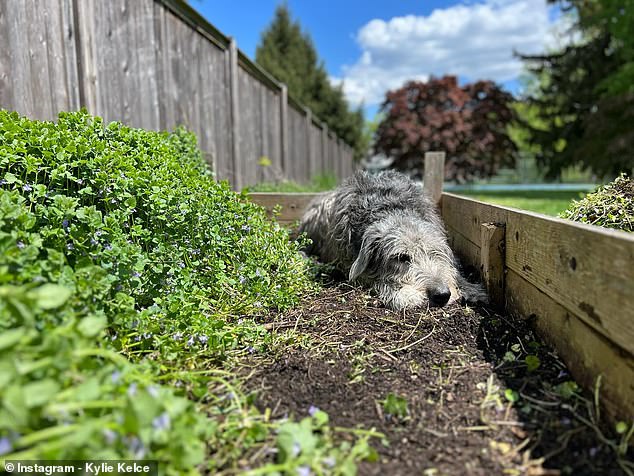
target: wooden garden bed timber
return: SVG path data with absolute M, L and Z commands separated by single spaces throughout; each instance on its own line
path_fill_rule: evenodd
M 601 374 L 601 401 L 612 417 L 629 421 L 634 415 L 634 235 L 532 213 L 488 204 L 450 194 L 443 193 L 441 210 L 452 248 L 464 263 L 479 269 L 492 296 L 504 296 L 500 303 L 507 312 L 531 320 L 543 337 L 558 351 L 579 384 L 590 389 Z M 490 239 L 491 223 L 504 232 Z M 491 263 L 495 256 L 500 256 L 502 265 Z

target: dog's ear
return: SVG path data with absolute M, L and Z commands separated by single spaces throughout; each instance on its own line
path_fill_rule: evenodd
M 359 277 L 367 268 L 375 251 L 375 247 L 376 243 L 379 238 L 377 231 L 370 228 L 368 228 L 364 234 L 360 250 L 356 259 L 350 269 L 348 281 L 353 281 Z

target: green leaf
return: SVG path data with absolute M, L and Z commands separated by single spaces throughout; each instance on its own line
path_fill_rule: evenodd
M 514 403 L 518 401 L 520 397 L 518 392 L 514 390 L 510 389 L 506 389 L 504 395 L 505 393 L 505 397 L 509 402 Z
M 4 331 L 0 334 L 0 350 L 8 349 L 18 343 L 21 339 L 26 333 L 26 329 L 22 327 L 18 328 Z
M 329 418 L 328 414 L 324 411 L 318 410 L 311 416 L 314 420 L 317 427 L 322 427 L 328 424 Z
M 51 379 L 44 379 L 46 380 L 36 381 L 23 386 L 25 402 L 27 408 L 37 407 L 49 402 L 59 390 L 60 388 L 59 384 L 55 381 Z
M 86 337 L 94 337 L 98 335 L 107 325 L 107 320 L 105 316 L 92 314 L 88 316 L 81 319 L 77 327 L 80 333 Z
M 59 285 L 48 283 L 32 290 L 28 294 L 29 297 L 36 301 L 38 306 L 43 309 L 51 309 L 58 308 L 66 302 L 72 293 L 69 289 Z
M 623 434 L 629 429 L 628 424 L 623 421 L 616 422 L 615 429 L 618 434 Z
M 571 398 L 579 389 L 578 385 L 573 381 L 567 381 L 557 385 L 554 389 L 557 394 L 566 399 Z
M 387 395 L 387 396 L 383 403 L 383 408 L 385 413 L 401 418 L 407 417 L 408 413 L 408 404 L 406 399 L 391 393 Z
M 533 355 L 527 355 L 525 359 L 525 364 L 526 362 L 528 372 L 532 372 L 536 370 L 540 367 L 540 360 L 537 356 Z
M 4 177 L 4 181 L 5 179 L 8 184 L 16 183 L 15 182 L 19 180 L 18 179 L 14 174 L 7 172 Z

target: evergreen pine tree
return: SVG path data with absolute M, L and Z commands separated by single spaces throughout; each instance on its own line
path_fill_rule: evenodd
M 262 34 L 260 42 L 256 50 L 256 62 L 277 79 L 287 85 L 289 94 L 307 107 L 332 130 L 355 150 L 355 159 L 362 157 L 367 149 L 367 142 L 363 137 L 363 127 L 364 121 L 362 109 L 351 111 L 346 101 L 341 87 L 335 87 L 330 82 L 324 64 L 319 60 L 317 52 L 310 36 L 302 30 L 299 22 L 293 20 L 285 3 L 277 7 L 273 21 Z

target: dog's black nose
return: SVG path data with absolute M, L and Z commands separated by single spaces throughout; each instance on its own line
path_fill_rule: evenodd
M 442 307 L 448 302 L 451 296 L 451 293 L 448 287 L 443 286 L 441 287 L 437 287 L 429 289 L 427 293 L 431 304 L 434 306 Z

